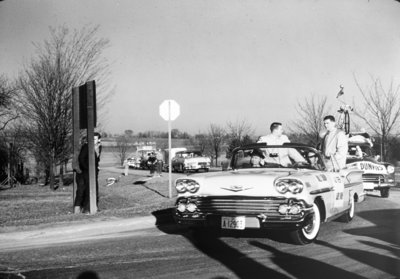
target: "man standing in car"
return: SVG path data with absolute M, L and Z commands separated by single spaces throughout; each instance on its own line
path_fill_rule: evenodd
M 346 134 L 341 130 L 337 128 L 334 116 L 330 115 L 323 118 L 325 128 L 327 129 L 327 132 L 323 138 L 322 145 L 322 153 L 327 170 L 334 171 L 338 171 L 346 166 L 346 158 L 348 150 L 348 140 Z
M 257 143 L 261 143 L 265 142 L 269 145 L 281 145 L 285 143 L 289 143 L 290 141 L 287 136 L 283 134 L 283 130 L 282 123 L 277 122 L 273 122 L 270 126 L 270 129 L 271 133 L 265 136 L 261 136 L 258 140 Z

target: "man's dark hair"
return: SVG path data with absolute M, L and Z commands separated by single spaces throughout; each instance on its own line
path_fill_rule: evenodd
M 335 122 L 335 117 L 331 115 L 326 115 L 328 116 L 325 116 L 323 120 L 326 121 L 324 120 L 329 120 L 333 122 Z
M 265 159 L 265 157 L 262 151 L 258 148 L 256 149 L 255 149 L 251 152 L 251 156 L 257 156 L 261 158 L 261 159 Z
M 273 122 L 270 126 L 270 131 L 272 132 L 280 126 L 282 126 L 282 123 L 277 122 Z
M 97 132 L 94 132 L 94 136 L 97 136 L 99 140 L 101 138 L 101 134 Z

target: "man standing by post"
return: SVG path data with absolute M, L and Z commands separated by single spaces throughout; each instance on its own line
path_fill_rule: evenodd
M 77 214 L 82 212 L 83 206 L 85 201 L 86 193 L 88 190 L 87 186 L 85 182 L 85 175 L 82 170 L 79 163 L 79 159 L 77 157 L 78 161 L 74 170 L 76 173 L 76 185 L 77 185 L 75 198 L 74 203 L 74 213 Z M 82 152 L 82 147 L 87 144 L 87 140 L 84 136 L 81 140 L 81 146 L 79 154 L 80 157 Z
M 265 136 L 261 136 L 258 140 L 257 142 L 260 143 L 265 142 L 269 145 L 281 145 L 285 143 L 289 143 L 290 141 L 287 136 L 283 134 L 283 130 L 282 123 L 277 122 L 273 122 L 270 126 L 270 129 L 271 133 Z
M 158 151 L 156 151 L 156 168 L 157 176 L 162 176 L 163 162 L 163 158 L 162 154 L 161 149 L 158 149 Z
M 154 151 L 152 151 L 149 155 L 147 162 L 148 167 L 150 170 L 150 176 L 152 176 L 153 177 L 156 170 L 156 168 L 157 160 L 156 155 Z
M 89 178 L 89 157 L 88 146 L 87 142 L 84 142 L 81 148 L 78 159 L 80 172 L 79 174 L 77 170 L 77 190 L 76 197 L 74 205 L 74 213 L 89 211 L 90 203 L 89 205 L 90 200 L 89 189 L 90 185 Z M 98 181 L 99 165 L 101 150 L 101 138 L 100 134 L 96 132 L 94 135 L 94 144 L 95 160 L 96 182 L 96 202 L 97 208 L 99 201 L 99 188 Z
M 348 140 L 346 134 L 341 130 L 337 128 L 334 116 L 330 115 L 324 117 L 324 125 L 327 130 L 327 132 L 323 138 L 322 145 L 322 153 L 327 170 L 332 171 L 338 171 L 346 166 L 346 158 L 348 150 Z

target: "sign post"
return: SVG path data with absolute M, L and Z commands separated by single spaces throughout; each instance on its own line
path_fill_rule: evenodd
M 80 143 L 79 145 L 81 129 L 86 129 L 88 149 L 89 185 L 89 209 L 91 214 L 96 213 L 97 209 L 96 169 L 95 166 L 95 154 L 90 150 L 94 150 L 94 127 L 96 127 L 97 118 L 96 111 L 96 90 L 95 81 L 88 81 L 83 85 L 73 88 L 72 93 L 73 98 L 72 102 L 73 114 L 73 170 L 77 169 L 79 165 L 78 158 L 80 150 Z M 75 200 L 76 182 L 76 172 L 74 176 L 73 197 L 73 204 Z
M 89 209 L 91 214 L 97 213 L 97 191 L 96 182 L 97 184 L 96 175 L 95 160 L 94 143 L 94 139 L 95 115 L 95 100 L 94 102 L 95 94 L 95 81 L 90 81 L 86 83 L 87 99 L 87 137 L 88 147 L 89 153 L 88 151 L 89 175 L 89 196 L 90 204 Z
M 168 150 L 169 154 L 168 159 L 169 181 L 169 198 L 173 197 L 172 196 L 172 169 L 171 146 L 172 148 L 171 141 L 171 122 L 173 121 L 179 116 L 180 112 L 180 107 L 178 103 L 176 101 L 172 100 L 164 100 L 161 104 L 159 108 L 159 112 L 161 117 L 165 120 L 168 121 L 168 144 L 169 148 Z
M 73 153 L 72 168 L 75 170 L 79 168 L 78 155 L 79 157 L 80 147 L 80 130 L 79 123 L 80 125 L 79 118 L 79 89 L 78 87 L 74 87 L 72 91 L 73 101 L 72 105 L 73 119 Z M 74 208 L 74 201 L 75 203 L 77 185 L 76 184 L 76 172 L 74 171 L 73 174 L 73 196 L 72 205 Z

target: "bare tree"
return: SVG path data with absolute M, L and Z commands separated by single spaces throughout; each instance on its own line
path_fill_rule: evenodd
M 116 140 L 116 157 L 119 159 L 121 166 L 124 164 L 125 159 L 127 159 L 127 156 L 130 151 L 132 148 L 131 143 L 130 145 L 129 137 L 125 135 L 123 136 L 119 136 Z
M 26 119 L 27 127 L 31 135 L 30 139 L 34 148 L 34 152 L 48 170 L 50 179 L 50 188 L 54 190 L 54 169 L 56 165 L 64 163 L 71 155 L 72 108 L 71 94 L 72 88 L 94 79 L 98 81 L 98 105 L 100 109 L 106 97 L 110 96 L 110 92 L 105 90 L 108 73 L 108 65 L 106 60 L 102 57 L 102 53 L 109 44 L 108 40 L 97 37 L 98 27 L 90 27 L 70 32 L 67 27 L 50 28 L 50 38 L 40 44 L 36 44 L 36 56 L 26 65 L 20 75 L 18 83 L 21 92 L 19 110 L 22 116 Z
M 227 122 L 226 127 L 227 125 L 226 133 L 227 131 L 227 136 L 232 140 L 238 140 L 240 143 L 246 135 L 251 137 L 253 135 L 254 131 L 254 130 L 251 125 L 246 120 L 242 119 L 243 120 L 237 120 L 234 122 Z
M 388 144 L 388 137 L 396 126 L 398 120 L 400 115 L 400 100 L 399 91 L 400 85 L 395 86 L 392 81 L 387 89 L 385 90 L 380 79 L 371 77 L 372 81 L 371 85 L 364 89 L 355 78 L 356 83 L 363 99 L 363 109 L 359 109 L 355 110 L 355 114 L 363 120 L 381 139 L 381 152 L 382 160 L 385 160 L 387 151 L 386 148 Z
M 297 133 L 302 135 L 308 143 L 314 146 L 318 144 L 321 132 L 323 128 L 323 117 L 327 115 L 328 110 L 327 105 L 327 96 L 316 96 L 312 94 L 307 98 L 305 98 L 302 102 L 298 101 L 297 103 L 296 110 L 298 114 L 297 120 L 293 122 L 293 127 L 291 132 Z
M 124 133 L 127 137 L 133 137 L 133 131 L 129 129 L 127 130 L 125 130 Z
M 209 131 L 209 139 L 211 147 L 213 151 L 213 155 L 215 156 L 216 163 L 216 167 L 218 164 L 218 158 L 220 154 L 222 147 L 223 144 L 225 140 L 226 134 L 226 132 L 224 128 L 216 124 L 210 124 Z
M 18 116 L 15 110 L 14 104 L 16 91 L 16 87 L 10 83 L 10 81 L 3 75 L 1 75 L 0 78 L 0 131 L 4 130 L 9 123 L 17 118 L 18 118 Z
M 2 131 L 0 140 L 7 151 L 7 155 L 2 159 L 8 163 L 7 167 L 9 171 L 10 176 L 16 179 L 21 183 L 25 181 L 24 170 L 24 162 L 27 156 L 28 144 L 27 138 L 29 137 L 21 124 L 17 120 L 9 124 L 7 128 Z
M 206 154 L 205 153 L 207 146 L 209 146 L 209 139 L 207 134 L 200 133 L 198 134 L 193 135 L 195 136 L 190 136 L 188 142 L 189 145 L 193 146 L 193 148 L 198 149 L 202 154 Z
M 252 140 L 251 139 L 254 133 L 254 130 L 249 123 L 245 120 L 236 120 L 236 122 L 227 122 L 226 127 L 227 125 L 227 139 L 228 143 L 227 154 L 226 158 L 231 158 L 232 153 L 233 149 L 242 145 L 247 144 L 252 142 Z

